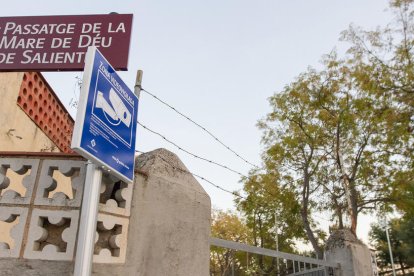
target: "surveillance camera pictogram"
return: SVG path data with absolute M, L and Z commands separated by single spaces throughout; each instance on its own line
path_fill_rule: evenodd
M 98 108 L 102 109 L 106 118 L 109 123 L 115 126 L 120 124 L 122 121 L 128 128 L 130 125 L 132 116 L 125 105 L 122 100 L 116 92 L 111 88 L 109 92 L 109 102 L 104 98 L 104 92 L 98 91 L 97 98 L 95 106 Z

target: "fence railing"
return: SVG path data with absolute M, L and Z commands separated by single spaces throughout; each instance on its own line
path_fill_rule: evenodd
M 323 260 L 277 251 L 253 246 L 241 243 L 214 238 L 210 238 L 210 245 L 229 249 L 237 251 L 241 251 L 249 253 L 271 257 L 279 259 L 284 265 L 286 269 L 282 270 L 277 269 L 277 273 L 272 275 L 284 276 L 285 275 L 295 275 L 318 276 L 335 276 L 339 275 L 340 268 L 340 264 Z

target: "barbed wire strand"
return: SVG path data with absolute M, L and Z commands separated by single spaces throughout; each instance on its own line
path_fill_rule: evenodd
M 218 185 L 204 177 L 187 170 L 177 167 L 168 160 L 157 154 L 155 155 L 165 162 L 169 164 L 172 168 L 193 176 L 198 178 L 204 181 L 214 187 L 222 191 L 227 193 L 244 200 L 249 201 L 254 205 L 257 207 L 261 207 L 266 209 L 270 207 L 261 204 L 259 203 L 254 203 L 247 197 L 241 195 L 237 193 L 224 188 L 222 186 Z M 311 215 L 318 218 L 329 222 L 331 222 L 331 220 L 327 219 L 315 214 Z M 265 192 L 272 196 L 276 196 L 275 195 L 264 188 Z M 134 150 L 137 152 L 142 154 L 146 153 L 138 150 Z M 289 181 L 290 184 L 295 181 L 297 180 L 291 180 L 293 181 Z
M 237 152 L 224 143 L 217 137 L 203 126 L 196 122 L 192 119 L 178 110 L 174 107 L 169 104 L 150 92 L 144 89 L 140 90 L 143 91 L 157 100 L 174 111 L 175 112 L 189 121 L 201 129 L 208 134 L 215 140 L 235 155 L 246 163 L 258 169 L 263 169 L 258 166 L 250 162 L 237 153 Z
M 240 176 L 248 178 L 247 176 L 225 165 L 224 165 L 212 160 L 210 160 L 204 157 L 202 157 L 187 150 L 183 148 L 160 133 L 151 129 L 145 125 L 140 122 L 138 122 L 138 126 L 139 125 L 146 130 L 160 137 L 167 142 L 171 144 L 180 150 L 192 156 L 193 157 L 215 165 L 223 168 L 234 173 L 239 175 Z
M 241 195 L 237 193 L 224 188 L 221 186 L 214 183 L 206 178 L 202 176 L 181 168 L 177 167 L 168 160 L 157 154 L 155 155 L 165 162 L 169 164 L 172 168 L 193 176 L 198 178 L 204 181 L 214 187 L 222 191 L 232 195 L 240 199 L 242 199 L 250 202 L 257 207 L 261 207 L 266 209 L 269 207 L 268 206 L 257 203 L 252 202 L 249 198 Z M 137 150 L 136 151 L 136 152 L 144 154 L 144 152 Z M 269 192 L 265 190 L 265 191 L 274 196 L 274 195 Z
M 183 171 L 182 169 L 178 168 L 177 169 L 190 174 L 191 174 L 198 178 L 199 178 L 205 181 L 219 189 L 234 195 L 239 197 L 239 195 L 227 190 L 216 184 L 215 184 L 204 177 L 198 175 L 188 171 Z M 263 191 L 273 197 L 276 197 L 276 195 L 269 191 L 265 188 L 263 186 Z M 283 186 L 289 185 L 298 180 L 294 179 L 290 181 L 287 181 L 289 182 L 283 184 Z M 161 156 L 157 155 L 159 157 L 170 165 L 174 167 L 176 167 L 175 166 Z M 241 176 L 247 178 L 245 179 L 250 180 L 255 176 L 245 176 L 241 174 L 240 173 Z M 187 153 L 193 155 L 191 156 L 196 156 L 196 155 L 190 152 L 186 151 Z M 137 150 L 136 151 L 136 152 L 144 154 L 144 152 Z M 246 200 L 247 200 L 247 198 L 243 197 L 240 197 Z M 175 146 L 179 146 L 172 142 L 171 141 Z M 161 135 L 164 138 L 161 134 L 156 133 L 157 135 Z M 220 167 L 222 165 L 218 163 L 217 163 Z M 137 123 L 139 124 L 144 127 L 141 123 Z M 211 161 L 207 159 L 202 159 L 202 160 L 206 160 Z M 147 128 L 146 129 L 148 130 L 152 132 L 152 131 Z
M 270 208 L 266 205 L 261 204 L 256 202 L 255 203 L 251 201 L 248 197 L 243 196 L 237 193 L 224 188 L 222 186 L 218 185 L 204 177 L 187 170 L 177 167 L 168 160 L 157 154 L 155 155 L 165 162 L 169 164 L 172 168 L 180 171 L 198 178 L 204 181 L 214 187 L 222 191 L 232 195 L 240 199 L 242 199 L 250 202 L 257 207 L 261 207 L 265 209 L 266 209 Z M 264 188 L 263 190 L 270 195 L 274 197 L 275 195 L 266 189 Z M 135 151 L 142 154 L 146 154 L 144 152 L 137 150 Z M 291 183 L 297 180 L 295 180 L 288 182 Z
M 180 171 L 187 174 L 191 175 L 200 179 L 215 187 L 216 188 L 221 190 L 234 196 L 238 197 L 242 199 L 247 200 L 247 198 L 235 192 L 233 192 L 222 187 L 216 184 L 202 176 L 199 175 L 191 172 L 187 170 L 177 167 L 168 160 L 157 154 L 155 155 L 165 162 L 169 164 L 172 168 Z M 136 152 L 144 154 L 144 152 L 137 150 L 136 151 Z
M 198 178 L 209 184 L 214 187 L 222 191 L 232 195 L 240 199 L 242 199 L 250 202 L 257 207 L 261 207 L 265 209 L 268 209 L 269 207 L 265 205 L 255 202 L 255 203 L 251 201 L 248 197 L 243 196 L 237 193 L 224 188 L 222 186 L 218 185 L 204 177 L 184 169 L 177 167 L 168 160 L 157 154 L 155 155 L 168 164 L 174 169 L 193 176 Z M 327 219 L 315 214 L 311 215 L 318 218 L 329 222 L 331 222 L 331 220 Z M 267 190 L 265 188 L 264 191 L 273 196 L 275 196 Z M 144 152 L 137 150 L 135 151 L 142 154 L 144 154 Z
M 212 164 L 214 164 L 218 166 L 228 170 L 238 175 L 247 179 L 251 179 L 251 176 L 247 176 L 244 174 L 227 166 L 217 162 L 204 157 L 202 157 L 187 150 L 183 148 L 174 142 L 169 139 L 164 135 L 158 132 L 151 129 L 145 125 L 138 121 L 137 124 L 144 128 L 146 130 L 160 137 L 167 142 L 173 145 L 180 150 L 196 158 Z M 293 180 L 284 184 L 284 185 L 288 185 L 292 183 L 297 180 Z M 282 167 L 286 167 L 288 166 L 282 165 L 280 166 Z M 265 168 L 261 168 L 260 170 L 265 170 Z
M 204 131 L 211 136 L 211 137 L 246 163 L 260 170 L 264 169 L 250 162 L 241 156 L 227 145 L 224 143 L 217 137 L 203 126 L 193 120 L 189 117 L 178 110 L 177 109 L 150 92 L 142 88 L 141 91 L 143 91 L 171 109 L 175 112 L 189 121 Z M 143 127 L 143 128 L 159 136 L 168 142 L 175 146 L 180 150 L 194 157 L 216 165 L 238 174 L 243 177 L 249 178 L 239 172 L 219 163 L 197 155 L 190 152 L 182 148 L 161 134 L 157 132 L 150 129 L 139 122 L 137 123 Z M 198 178 L 223 191 L 231 194 L 235 196 L 243 199 L 248 200 L 247 198 L 240 195 L 234 192 L 228 190 L 220 186 L 201 176 L 185 170 L 176 167 L 162 157 L 158 155 L 158 156 L 174 168 L 186 173 L 190 174 Z M 313 215 L 316 217 L 323 220 L 330 221 L 317 215 Z M 275 196 L 266 189 L 263 190 L 272 196 Z M 288 183 L 289 184 L 297 180 L 293 180 Z
M 245 178 L 248 180 L 252 179 L 253 176 L 245 176 L 245 175 L 230 168 L 226 166 L 216 162 L 199 156 L 182 148 L 172 141 L 168 139 L 163 135 L 155 131 L 150 129 L 146 126 L 139 122 L 136 123 L 148 131 L 153 133 L 161 137 L 166 141 L 172 144 L 181 150 L 194 157 L 207 162 L 212 163 L 236 173 Z M 235 195 L 233 192 L 226 190 L 223 188 L 215 184 L 201 176 L 194 174 L 193 175 L 195 176 L 206 181 L 220 189 Z M 275 197 L 275 195 L 264 188 L 264 191 L 270 195 L 274 197 Z M 174 166 L 174 165 L 170 163 L 159 155 L 156 156 L 158 156 L 163 160 L 172 166 Z M 283 185 L 288 185 L 292 183 L 297 180 L 293 180 L 286 183 Z M 136 150 L 136 152 L 143 153 L 142 151 Z M 187 173 L 193 174 L 192 173 L 187 171 Z
M 138 121 L 137 124 L 139 125 L 148 131 L 156 135 L 157 135 L 167 142 L 173 145 L 180 150 L 198 159 L 203 160 L 209 163 L 211 163 L 228 170 L 248 179 L 252 178 L 250 177 L 252 176 L 247 176 L 244 174 L 225 165 L 221 164 L 217 162 L 204 157 L 199 156 L 187 150 L 186 150 L 174 142 L 169 139 L 164 135 L 158 132 L 151 129 L 145 125 Z M 285 165 L 283 164 L 278 166 L 283 167 L 288 169 L 292 169 Z M 292 183 L 297 180 L 293 180 L 286 183 L 283 185 L 287 185 Z M 258 170 L 266 170 L 264 166 Z

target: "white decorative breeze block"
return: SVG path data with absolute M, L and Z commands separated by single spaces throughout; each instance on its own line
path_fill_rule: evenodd
M 95 263 L 125 263 L 127 243 L 129 220 L 126 218 L 117 217 L 109 215 L 103 214 L 98 214 L 97 233 L 96 231 L 95 246 L 93 261 Z
M 0 237 L 0 258 L 12 257 L 16 258 L 20 256 L 19 255 L 22 243 L 24 232 L 24 230 L 27 218 L 28 209 L 19 207 L 8 207 L 2 206 L 0 209 L 0 221 L 7 223 L 14 223 L 18 218 L 18 223 L 10 229 L 10 233 L 8 235 Z M 4 241 L 1 240 L 7 237 L 13 239 L 14 246 Z M 3 235 L 6 233 L 2 233 Z
M 17 175 L 25 175 L 23 178 L 22 183 L 18 183 L 25 188 L 25 193 L 21 195 L 21 191 L 9 190 L 5 191 L 3 195 L 0 198 L 0 203 L 13 204 L 30 204 L 31 196 L 32 198 L 33 189 L 35 185 L 36 177 L 39 165 L 39 160 L 32 159 L 12 158 L 2 158 L 0 161 L 0 195 L 3 189 L 4 190 L 17 183 L 13 183 L 14 179 L 10 179 L 7 175 L 7 171 L 10 170 L 14 171 Z M 30 173 L 27 172 L 30 170 Z
M 86 170 L 84 161 L 56 160 L 45 160 L 43 163 L 35 200 L 35 205 L 61 206 L 80 207 L 82 199 Z M 54 194 L 52 198 L 49 198 L 49 193 L 55 190 L 58 184 L 56 179 L 53 178 L 53 172 L 57 170 L 70 179 L 71 187 L 71 191 L 73 194 L 73 199 L 70 199 L 67 194 L 60 192 Z
M 34 209 L 32 215 L 30 223 L 28 240 L 26 246 L 24 254 L 24 258 L 29 259 L 56 260 L 73 260 L 77 231 L 78 227 L 79 211 L 77 210 L 70 211 L 56 210 L 48 210 Z
M 101 193 L 99 203 L 99 211 L 104 212 L 116 214 L 124 216 L 129 216 L 130 214 L 131 203 L 133 191 L 133 184 L 128 184 L 124 182 L 118 180 L 111 176 L 104 174 L 102 178 L 101 189 Z

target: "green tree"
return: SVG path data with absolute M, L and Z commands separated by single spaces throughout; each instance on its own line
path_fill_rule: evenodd
M 280 185 L 290 186 L 295 193 L 295 201 L 299 202 L 301 207 L 300 211 L 301 219 L 309 240 L 320 258 L 323 254 L 322 249 L 313 231 L 309 215 L 309 211 L 315 203 L 311 197 L 314 192 L 317 185 L 313 180 L 321 162 L 327 157 L 321 150 L 323 146 L 326 135 L 324 129 L 317 125 L 312 123 L 310 118 L 314 117 L 315 110 L 307 108 L 311 102 L 310 94 L 302 92 L 320 81 L 320 76 L 314 71 L 310 71 L 299 76 L 298 80 L 287 87 L 281 92 L 270 98 L 270 102 L 273 110 L 259 125 L 265 132 L 263 140 L 267 148 L 263 156 L 268 171 L 280 174 Z
M 278 245 L 279 251 L 288 252 L 293 252 L 294 240 L 305 237 L 302 230 L 302 225 L 299 213 L 300 207 L 293 193 L 288 189 L 278 185 L 279 180 L 278 175 L 270 174 L 260 174 L 254 171 L 250 177 L 245 179 L 244 192 L 248 197 L 236 199 L 237 209 L 242 213 L 245 218 L 246 224 L 251 234 L 251 242 L 254 246 L 276 250 L 276 230 L 278 234 Z M 268 258 L 260 255 L 252 256 L 250 267 L 252 271 L 268 274 L 277 272 L 277 263 L 275 258 Z M 283 271 L 284 267 L 280 261 L 279 271 Z
M 402 250 L 407 257 L 407 264 L 411 266 L 412 267 L 414 267 L 414 217 L 408 214 L 403 217 L 399 223 L 400 233 L 399 231 L 399 236 L 403 244 L 403 246 Z
M 353 68 L 338 59 L 334 53 L 325 58 L 325 69 L 321 71 L 309 69 L 283 90 L 270 98 L 270 103 L 273 110 L 259 125 L 264 131 L 264 141 L 266 149 L 264 157 L 267 168 L 281 174 L 282 183 L 290 186 L 295 192 L 301 207 L 301 218 L 309 240 L 320 258 L 323 254 L 321 247 L 318 243 L 310 222 L 311 211 L 326 210 L 331 211 L 338 220 L 339 228 L 344 228 L 342 216 L 346 214 L 351 222 L 350 229 L 356 234 L 358 214 L 374 207 L 377 202 L 389 200 L 387 177 L 390 169 L 389 163 L 391 156 L 386 150 L 380 150 L 378 145 L 387 149 L 383 128 L 385 114 L 380 103 L 368 94 L 353 80 Z
M 414 86 L 414 9 L 412 0 L 392 0 L 390 5 L 395 14 L 395 21 L 383 28 L 378 28 L 373 31 L 366 31 L 353 26 L 343 33 L 342 39 L 352 43 L 349 52 L 348 62 L 355 68 L 353 76 L 356 82 L 368 93 L 378 101 L 383 102 L 386 123 L 383 125 L 389 144 L 393 144 L 393 147 L 388 147 L 388 151 L 392 152 L 398 162 L 393 174 L 389 174 L 389 182 L 393 184 L 391 188 L 397 207 L 404 212 L 413 212 L 414 207 Z
M 214 210 L 212 215 L 211 236 L 214 237 L 226 240 L 243 243 L 249 243 L 250 236 L 250 232 L 243 220 L 239 216 L 232 212 L 226 212 L 218 210 Z M 221 276 L 231 275 L 233 268 L 236 274 L 237 275 L 248 275 L 243 273 L 247 268 L 247 254 L 244 252 L 236 251 L 224 248 L 212 246 L 210 253 L 210 275 Z
M 324 57 L 323 69 L 319 71 L 309 69 L 281 91 L 270 98 L 271 111 L 266 118 L 259 122 L 259 127 L 264 131 L 263 140 L 265 147 L 263 157 L 268 171 L 274 174 L 279 174 L 279 185 L 290 186 L 301 207 L 301 219 L 308 238 L 318 256 L 322 256 L 322 250 L 310 218 L 312 212 L 324 210 L 332 212 L 338 228 L 349 227 L 355 235 L 358 223 L 358 215 L 362 212 L 369 212 L 382 205 L 388 211 L 393 203 L 406 212 L 412 212 L 414 185 L 414 81 L 413 55 L 414 37 L 414 11 L 410 0 L 391 1 L 391 6 L 397 15 L 397 20 L 383 29 L 379 28 L 374 31 L 366 31 L 352 26 L 343 33 L 343 39 L 351 43 L 347 56 L 340 60 L 334 52 Z M 350 225 L 344 225 L 343 215 L 349 217 Z
M 406 269 L 414 266 L 414 218 L 406 216 L 402 218 L 391 220 L 388 224 L 390 240 L 394 261 L 395 263 L 399 265 L 404 276 Z M 391 261 L 389 251 L 388 244 L 384 227 L 382 227 L 378 224 L 373 224 L 369 236 L 377 251 L 377 256 L 379 259 L 378 265 L 382 268 L 391 268 Z

